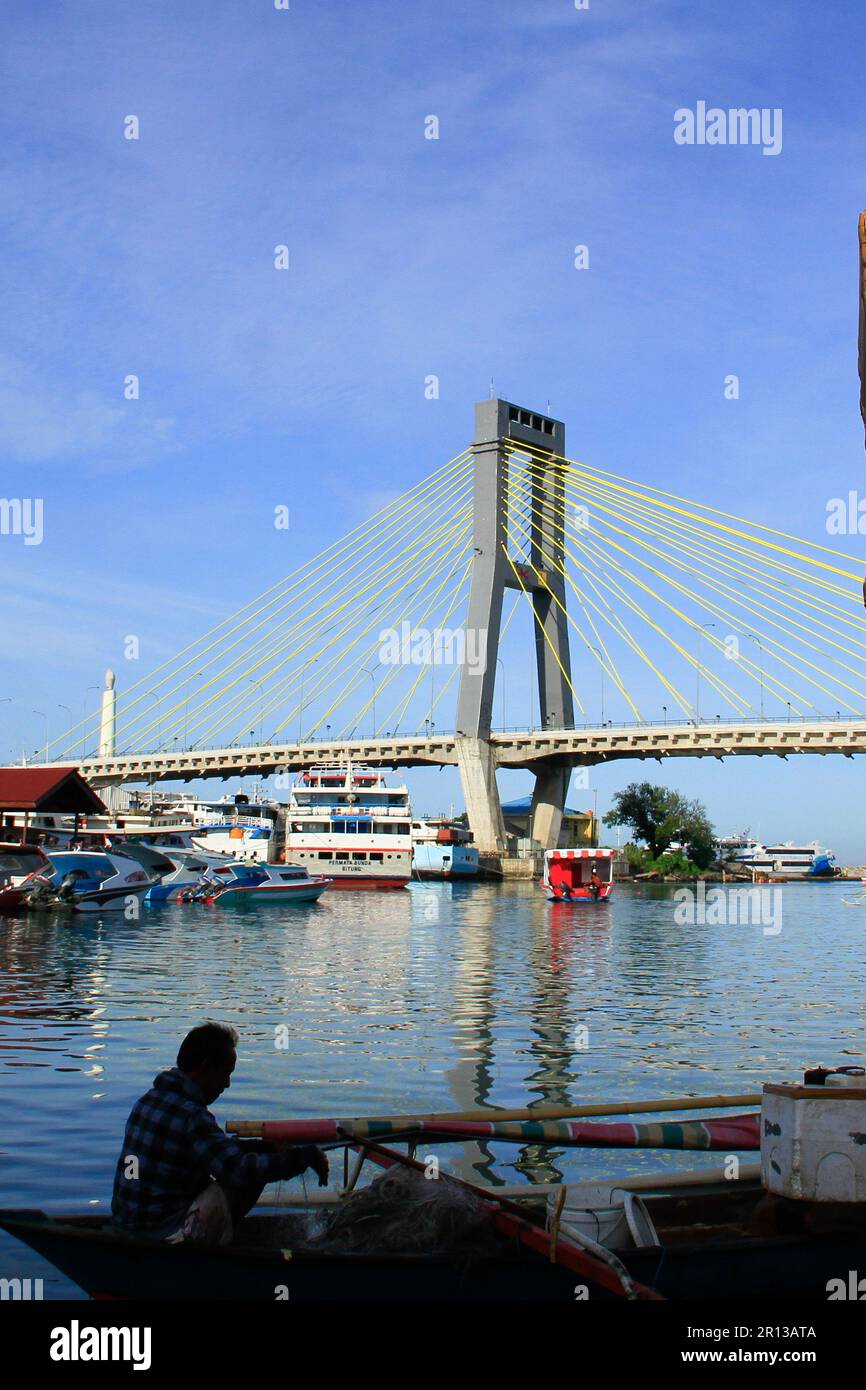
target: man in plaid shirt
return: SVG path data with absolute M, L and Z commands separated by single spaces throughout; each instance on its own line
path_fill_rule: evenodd
M 254 1205 L 266 1183 L 296 1176 L 311 1167 L 318 1174 L 320 1187 L 327 1183 L 328 1158 L 314 1145 L 279 1151 L 257 1141 L 236 1141 L 227 1136 L 207 1108 L 228 1086 L 237 1061 L 235 1031 L 224 1025 L 209 1023 L 193 1029 L 180 1046 L 176 1068 L 157 1074 L 153 1086 L 134 1106 L 127 1122 L 123 1146 L 116 1168 L 112 1205 L 113 1223 L 125 1233 L 161 1239 L 225 1243 L 232 1239 L 232 1226 Z

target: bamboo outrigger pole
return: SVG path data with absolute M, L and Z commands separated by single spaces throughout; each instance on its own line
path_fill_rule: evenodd
M 550 1121 L 603 1116 L 639 1114 L 761 1105 L 761 1094 L 749 1093 L 733 1095 L 694 1096 L 627 1102 L 601 1102 L 573 1107 L 545 1106 L 517 1109 L 486 1109 L 407 1116 L 359 1116 L 337 1119 L 333 1122 L 350 1135 L 355 1124 L 388 1124 L 395 1130 L 410 1130 L 421 1122 L 429 1126 L 437 1121 L 448 1122 Z M 240 1137 L 261 1137 L 264 1120 L 251 1121 L 228 1121 L 226 1129 Z

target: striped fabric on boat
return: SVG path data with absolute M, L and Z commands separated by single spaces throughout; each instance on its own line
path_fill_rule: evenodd
M 523 1144 L 539 1143 L 567 1147 L 655 1148 L 718 1151 L 750 1151 L 760 1149 L 760 1116 L 755 1113 L 684 1121 L 591 1123 L 578 1120 L 505 1122 L 487 1121 L 432 1121 L 410 1116 L 372 1121 L 346 1121 L 328 1120 L 263 1122 L 262 1138 L 300 1144 L 337 1142 L 347 1138 L 385 1143 L 416 1134 L 448 1141 L 480 1139 Z

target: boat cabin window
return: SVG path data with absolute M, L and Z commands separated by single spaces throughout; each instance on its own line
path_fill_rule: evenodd
M 29 873 L 37 869 L 44 862 L 41 854 L 36 851 L 28 851 L 25 847 L 20 850 L 0 852 L 0 870 L 12 873 Z
M 97 879 L 101 880 L 117 873 L 109 856 L 93 854 L 58 854 L 53 856 L 54 876 L 64 877 L 71 872 L 77 877 Z

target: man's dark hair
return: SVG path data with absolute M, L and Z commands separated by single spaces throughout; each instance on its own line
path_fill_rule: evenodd
M 181 1044 L 177 1057 L 177 1066 L 184 1072 L 209 1062 L 223 1062 L 236 1048 L 238 1034 L 230 1025 L 210 1022 L 194 1028 L 188 1033 Z

